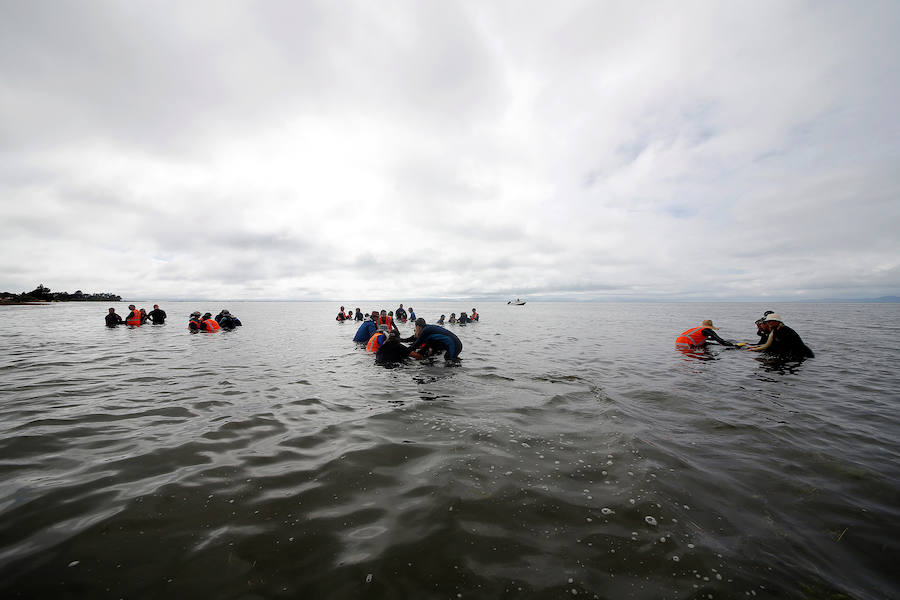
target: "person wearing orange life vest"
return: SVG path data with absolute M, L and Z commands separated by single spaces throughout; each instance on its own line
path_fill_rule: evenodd
M 207 312 L 203 316 L 202 318 L 207 327 L 207 331 L 214 332 L 220 330 L 221 328 L 220 324 L 214 320 L 211 313 Z
M 212 317 L 211 313 L 207 313 L 201 317 L 200 311 L 196 311 L 191 314 L 189 323 L 188 324 L 189 330 L 193 332 L 202 331 L 214 332 L 219 330 L 220 326 Z
M 202 331 L 206 329 L 206 327 L 201 317 L 201 313 L 199 311 L 195 311 L 189 317 L 188 329 L 192 332 Z
M 702 322 L 700 326 L 694 327 L 685 331 L 676 338 L 675 343 L 678 346 L 700 347 L 705 345 L 708 340 L 713 340 L 724 346 L 735 346 L 736 344 L 722 338 L 714 331 L 719 329 L 713 326 L 712 321 L 707 319 Z
M 380 315 L 376 323 L 379 327 L 383 326 L 387 326 L 388 330 L 396 331 L 399 335 L 399 331 L 397 328 L 392 315 L 387 314 L 386 310 L 381 310 Z
M 142 323 L 141 313 L 133 304 L 128 307 L 130 311 L 126 319 L 126 325 L 131 326 L 140 327 Z
M 476 310 L 477 309 L 473 307 L 471 312 L 471 316 L 469 317 L 471 321 L 477 321 L 479 320 L 479 316 Z
M 382 325 L 369 339 L 366 348 L 367 352 L 376 353 L 378 350 L 385 342 L 388 338 L 389 330 L 386 326 Z

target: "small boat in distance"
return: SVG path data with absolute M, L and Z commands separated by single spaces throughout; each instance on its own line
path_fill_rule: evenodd
M 517 298 L 515 301 L 508 301 L 507 305 L 524 305 L 527 303 L 526 302 Z

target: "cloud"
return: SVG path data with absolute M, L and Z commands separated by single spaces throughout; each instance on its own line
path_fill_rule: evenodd
M 838 3 L 761 3 L 748 6 L 568 3 L 564 5 L 394 2 L 349 7 L 326 2 L 249 4 L 101 3 L 54 6 L 6 2 L 0 35 L 0 234 L 6 242 L 0 289 L 30 289 L 40 280 L 56 289 L 102 287 L 125 295 L 290 298 L 514 296 L 633 297 L 873 296 L 900 293 L 897 237 L 900 140 L 894 114 L 900 90 L 896 35 L 900 10 L 890 3 L 851 6 Z

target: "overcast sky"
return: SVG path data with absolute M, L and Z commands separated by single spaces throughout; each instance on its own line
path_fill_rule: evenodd
M 899 2 L 499 2 L 409 1 L 83 2 L 0 0 L 0 291 L 22 292 L 42 283 L 54 290 L 110 291 L 132 298 L 326 299 L 491 297 L 642 298 L 858 298 L 900 293 L 900 9 Z

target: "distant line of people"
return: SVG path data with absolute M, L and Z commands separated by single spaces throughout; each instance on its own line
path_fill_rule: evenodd
M 416 315 L 414 309 L 410 306 L 408 313 L 401 303 L 396 311 L 386 311 L 382 310 L 381 313 L 385 314 L 393 320 L 395 318 L 403 324 L 408 320 L 416 321 Z M 359 307 L 355 308 L 355 313 L 352 311 L 347 311 L 344 306 L 340 306 L 339 311 L 334 319 L 339 322 L 350 321 L 365 321 L 365 316 Z
M 772 311 L 765 311 L 762 317 L 755 322 L 757 329 L 758 341 L 754 344 L 732 341 L 721 338 L 716 332 L 718 328 L 714 326 L 711 320 L 703 320 L 699 326 L 683 331 L 675 340 L 676 347 L 685 348 L 697 348 L 705 346 L 711 340 L 724 346 L 739 347 L 749 351 L 760 352 L 795 359 L 810 358 L 814 357 L 814 353 L 802 340 L 796 331 L 784 324 L 780 316 Z
M 148 312 L 144 309 L 139 309 L 133 304 L 128 307 L 129 312 L 124 320 L 114 309 L 110 307 L 105 319 L 107 327 L 115 327 L 119 325 L 125 325 L 131 327 L 139 327 L 149 322 L 155 325 L 164 325 L 167 317 L 166 312 L 157 305 L 153 304 L 153 310 Z M 243 325 L 241 320 L 224 308 L 214 319 L 209 312 L 202 314 L 198 311 L 194 311 L 189 317 L 188 328 L 191 332 L 203 331 L 214 332 L 221 329 L 230 330 Z

